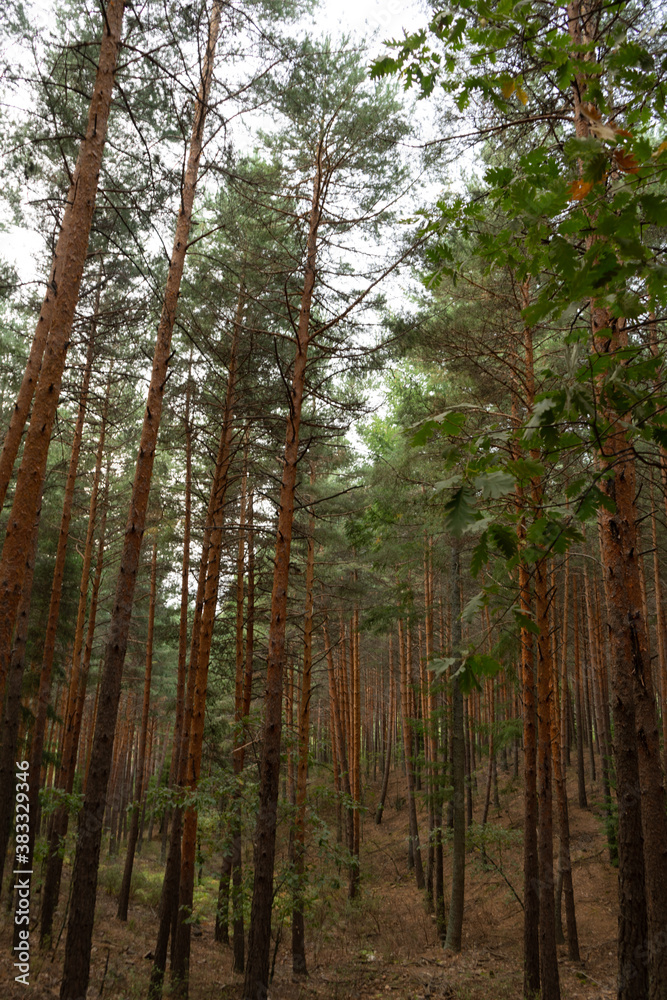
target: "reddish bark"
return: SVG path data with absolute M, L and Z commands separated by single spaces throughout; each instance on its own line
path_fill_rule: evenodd
M 282 688 L 285 659 L 285 629 L 289 575 L 289 561 L 292 537 L 299 440 L 309 338 L 310 312 L 316 277 L 317 236 L 321 217 L 323 190 L 323 151 L 320 144 L 317 153 L 309 227 L 305 276 L 296 339 L 296 352 L 291 385 L 280 495 L 268 644 L 267 681 L 260 774 L 259 810 L 256 829 L 255 874 L 248 948 L 248 960 L 243 991 L 243 1000 L 254 1000 L 268 989 L 277 806 L 279 784 L 282 719 Z
M 566 697 L 566 674 L 563 670 L 562 689 L 562 711 L 559 719 L 556 677 L 556 659 L 552 657 L 552 668 L 554 672 L 552 682 L 553 696 L 553 708 L 551 722 L 551 739 L 552 759 L 557 798 L 559 839 L 558 876 L 559 880 L 558 893 L 556 901 L 557 909 L 560 909 L 560 893 L 561 885 L 565 901 L 568 950 L 568 957 L 573 961 L 580 961 L 572 876 L 567 785 L 564 757 L 564 743 L 563 734 L 566 730 L 561 717 L 565 715 Z M 564 662 L 566 647 L 567 602 L 569 578 L 569 559 L 566 558 L 565 575 L 563 586 L 565 611 L 564 616 Z
M 39 527 L 40 506 L 35 523 L 30 548 L 26 556 L 27 563 L 21 600 L 9 671 L 3 716 L 2 737 L 0 748 L 0 889 L 2 885 L 4 867 L 14 814 L 16 785 L 16 751 L 19 738 L 19 724 L 21 717 L 21 698 L 32 591 Z M 33 862 L 34 833 L 29 842 L 28 859 Z M 28 802 L 31 830 L 35 825 L 35 817 Z M 36 779 L 30 773 L 30 782 Z
M 304 643 L 303 670 L 299 711 L 298 755 L 296 790 L 296 808 L 293 837 L 294 901 L 292 919 L 292 951 L 293 973 L 303 975 L 307 974 L 305 947 L 304 909 L 303 892 L 305 873 L 305 817 L 309 740 L 312 659 L 313 599 L 314 567 L 314 517 L 311 512 L 309 520 L 306 568 L 306 598 L 304 620 Z M 313 481 L 313 473 L 311 468 L 311 485 Z
M 191 517 L 192 447 L 192 425 L 190 413 L 191 401 L 191 372 L 192 354 L 191 350 L 186 393 L 186 403 L 184 423 L 185 427 L 186 455 L 184 506 L 183 551 L 181 578 L 181 596 L 179 634 L 176 710 L 169 779 L 169 785 L 173 786 L 177 779 L 178 767 L 178 752 L 183 725 L 186 673 L 190 551 Z
M 191 790 L 196 789 L 200 773 L 209 662 L 217 604 L 222 548 L 225 502 L 232 456 L 233 423 L 236 388 L 236 361 L 244 304 L 244 291 L 241 287 L 232 340 L 225 405 L 218 457 L 210 495 L 207 518 L 210 535 L 205 539 L 200 568 L 200 587 L 203 578 L 203 596 L 201 618 L 195 655 L 191 655 L 191 671 L 195 673 L 191 713 L 186 715 L 190 722 L 184 771 L 184 783 Z M 187 806 L 184 815 L 181 854 L 178 917 L 172 957 L 172 975 L 178 996 L 187 997 L 191 930 L 190 916 L 192 911 L 196 849 L 197 813 L 195 806 Z
M 151 564 L 151 575 L 145 674 L 141 725 L 138 752 L 136 760 L 136 774 L 135 789 L 128 835 L 125 866 L 119 896 L 117 914 L 119 920 L 126 922 L 134 857 L 139 831 L 139 812 L 144 794 L 144 775 L 146 759 L 146 745 L 147 739 L 153 657 L 153 645 L 156 593 L 157 553 L 157 538 L 154 539 Z
M 104 29 L 85 139 L 81 143 L 73 180 L 73 197 L 66 207 L 59 237 L 57 254 L 60 279 L 50 319 L 50 327 L 39 377 L 0 563 L 0 692 L 3 688 L 9 661 L 11 642 L 25 569 L 25 553 L 28 549 L 45 473 L 50 440 L 59 397 L 74 313 L 85 263 L 111 102 L 124 7 L 124 0 L 109 0 L 104 17 Z
M 425 886 L 425 882 L 421 854 L 414 791 L 413 750 L 412 727 L 409 715 L 409 701 L 407 660 L 403 635 L 404 631 L 403 621 L 399 618 L 398 625 L 398 637 L 400 676 L 401 717 L 407 778 L 409 834 L 417 887 L 422 890 Z
M 351 628 L 351 685 L 353 726 L 351 746 L 353 760 L 352 771 L 352 796 L 354 801 L 352 859 L 350 869 L 349 895 L 352 899 L 358 894 L 360 875 L 360 813 L 361 791 L 361 700 L 359 646 L 359 606 L 355 606 Z M 357 575 L 355 570 L 355 583 Z
M 555 930 L 553 856 L 551 741 L 552 738 L 551 709 L 553 694 L 553 670 L 549 637 L 549 599 L 546 568 L 544 557 L 535 564 L 535 589 L 536 623 L 539 629 L 537 640 L 538 661 L 537 666 L 537 702 L 538 736 L 537 750 L 539 811 L 538 832 L 538 851 L 540 886 L 540 911 L 539 930 L 540 952 L 540 997 L 544 1000 L 560 1000 L 560 990 Z M 536 497 L 536 508 L 541 507 L 541 495 Z
M 333 653 L 329 637 L 327 617 L 325 612 L 323 628 L 328 670 L 330 702 L 340 770 L 340 776 L 344 795 L 349 803 L 352 797 L 346 743 L 343 730 L 341 707 L 336 685 Z M 351 850 L 353 834 L 352 810 L 348 807 L 346 811 L 346 839 L 347 847 Z
M 129 512 L 103 667 L 99 703 L 85 798 L 79 820 L 77 849 L 72 880 L 72 903 L 70 908 L 60 1000 L 74 1000 L 85 995 L 88 986 L 90 958 L 102 826 L 122 677 L 154 459 L 171 349 L 171 342 L 188 241 L 212 76 L 214 52 L 220 25 L 220 3 L 215 0 L 196 105 L 187 164 L 184 174 L 175 238 L 159 325 Z
M 584 702 L 582 684 L 580 648 L 578 590 L 578 578 L 574 574 L 573 581 L 573 615 L 574 637 L 575 698 L 576 712 L 577 767 L 578 791 L 578 803 L 580 808 L 588 808 L 585 780 L 584 755 L 584 745 L 585 721 L 583 708 Z
M 82 659 L 81 655 L 84 642 L 84 628 L 97 513 L 99 491 L 106 432 L 110 384 L 108 380 L 96 457 L 96 462 L 89 506 L 89 513 L 79 590 L 79 600 L 72 655 L 68 699 L 64 718 L 63 743 L 57 786 L 67 794 L 71 793 L 73 787 L 87 675 L 91 649 L 87 648 L 87 658 Z M 61 846 L 68 830 L 69 810 L 60 805 L 52 816 L 47 859 L 47 869 L 43 887 L 40 932 L 40 941 L 44 942 L 51 937 L 53 917 L 58 901 L 63 860 Z M 37 807 L 39 788 L 38 774 L 42 756 L 43 736 L 49 699 L 55 640 L 55 629 L 60 600 L 55 601 L 52 594 L 48 623 L 54 618 L 54 627 L 49 650 L 45 643 L 38 699 L 38 708 L 32 747 L 32 764 L 36 778 L 31 793 Z M 76 467 L 70 463 L 71 494 L 69 500 L 66 493 L 58 552 L 62 549 L 62 566 L 58 567 L 58 557 L 53 580 L 61 586 Z M 95 593 L 95 605 L 91 607 L 90 621 L 94 630 L 97 595 Z M 95 580 L 99 592 L 101 566 Z M 100 533 L 100 547 L 104 545 L 104 528 Z M 89 646 L 93 646 L 89 626 Z M 106 518 L 106 503 L 102 517 Z

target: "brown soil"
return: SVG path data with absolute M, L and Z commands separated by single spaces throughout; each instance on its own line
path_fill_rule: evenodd
M 511 889 L 522 895 L 521 842 L 522 807 L 519 783 L 501 777 L 501 809 L 492 811 L 486 850 L 489 861 L 483 866 L 479 842 L 467 855 L 465 918 L 462 955 L 448 955 L 438 943 L 435 925 L 407 867 L 407 818 L 402 781 L 393 775 L 382 825 L 378 828 L 372 819 L 377 787 L 371 782 L 365 797 L 371 808 L 363 819 L 361 863 L 363 896 L 353 907 L 346 899 L 346 872 L 340 871 L 340 888 L 324 890 L 311 907 L 307 925 L 309 977 L 298 981 L 291 974 L 288 921 L 278 950 L 270 1000 L 352 1000 L 446 998 L 453 1000 L 502 1000 L 522 997 L 522 909 Z M 615 996 L 616 873 L 607 860 L 599 810 L 580 810 L 571 794 L 577 788 L 570 775 L 569 787 L 574 885 L 582 963 L 577 966 L 568 961 L 565 947 L 559 948 L 562 1000 L 606 1000 Z M 157 842 L 146 847 L 134 866 L 151 879 L 152 899 L 142 904 L 136 896 L 130 905 L 130 920 L 124 925 L 115 920 L 116 900 L 107 890 L 113 886 L 103 871 L 98 895 L 89 999 L 130 1000 L 145 996 L 156 929 L 155 895 L 161 869 Z M 213 913 L 218 856 L 214 856 L 204 870 L 204 883 L 199 892 L 201 922 L 193 939 L 190 1000 L 238 1000 L 242 979 L 231 972 L 231 950 L 213 942 Z M 5 1000 L 57 998 L 65 934 L 54 952 L 39 952 L 37 930 L 32 933 L 30 989 L 13 982 L 9 913 L 4 905 L 0 917 L 0 982 Z M 58 934 L 64 919 L 63 902 L 54 925 Z M 420 813 L 420 829 L 424 839 L 427 825 L 425 812 Z M 311 784 L 322 786 L 325 779 L 321 771 Z M 32 902 L 33 915 L 38 907 L 38 894 Z M 446 858 L 446 886 L 449 874 Z

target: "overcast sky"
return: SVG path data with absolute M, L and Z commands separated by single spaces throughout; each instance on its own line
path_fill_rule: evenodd
M 327 30 L 338 30 L 369 37 L 377 32 L 378 43 L 387 38 L 400 37 L 403 29 L 411 31 L 426 24 L 425 4 L 419 0 L 321 0 L 319 11 L 315 13 L 317 22 L 327 26 Z
M 424 0 L 321 0 L 306 26 L 316 34 L 330 34 L 334 36 L 344 33 L 359 38 L 365 37 L 369 43 L 371 58 L 382 51 L 382 43 L 387 39 L 400 37 L 404 29 L 410 31 L 427 23 L 426 6 Z M 11 227 L 9 234 L 0 240 L 0 254 L 16 265 L 23 282 L 40 278 L 35 269 L 34 256 L 43 244 L 38 234 Z M 55 0 L 33 0 L 33 10 L 43 17 L 44 24 L 49 24 L 49 16 L 55 5 Z

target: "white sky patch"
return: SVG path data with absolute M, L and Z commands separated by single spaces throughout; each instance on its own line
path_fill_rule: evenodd
M 408 33 L 428 23 L 428 11 L 424 0 L 322 0 L 312 16 L 300 22 L 301 31 L 319 36 L 349 34 L 353 40 L 365 38 L 369 45 L 369 63 L 384 51 L 384 42 L 391 38 L 401 38 L 405 29 Z M 0 256 L 15 266 L 22 282 L 39 281 L 45 278 L 40 257 L 44 247 L 43 237 L 35 230 L 8 225 L 4 233 L 0 232 Z M 30 5 L 30 15 L 40 29 L 52 23 L 57 0 L 34 0 Z M 19 114 L 22 104 L 20 95 L 14 93 L 11 100 Z
M 404 29 L 409 33 L 427 23 L 428 17 L 425 4 L 416 0 L 323 0 L 315 14 L 315 23 L 320 30 L 333 30 L 358 36 L 374 37 L 374 49 L 381 48 L 382 42 L 388 39 L 401 37 Z

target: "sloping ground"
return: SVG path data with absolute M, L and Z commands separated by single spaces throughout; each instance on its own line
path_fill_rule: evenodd
M 407 819 L 402 782 L 394 777 L 382 826 L 375 826 L 371 812 L 364 817 L 361 865 L 364 886 L 360 900 L 352 906 L 346 899 L 345 872 L 340 872 L 340 889 L 324 889 L 312 906 L 307 927 L 309 978 L 299 981 L 292 978 L 288 923 L 278 949 L 270 1000 L 354 1000 L 444 998 L 455 1000 L 507 1000 L 521 997 L 522 967 L 522 909 L 512 890 L 522 893 L 521 801 L 519 785 L 501 778 L 501 808 L 493 811 L 486 835 L 474 831 L 467 857 L 466 896 L 463 950 L 460 956 L 447 955 L 438 944 L 435 925 L 407 867 Z M 567 960 L 565 947 L 559 948 L 563 1000 L 605 1000 L 614 997 L 616 913 L 616 874 L 608 863 L 600 819 L 595 810 L 580 810 L 571 798 L 570 813 L 575 894 L 582 964 L 576 967 Z M 136 862 L 143 888 L 137 890 L 126 926 L 115 920 L 114 878 L 108 864 L 101 877 L 94 942 L 90 998 L 129 1000 L 145 996 L 156 927 L 156 909 L 161 873 L 158 844 L 152 844 Z M 231 951 L 213 942 L 213 915 L 218 858 L 212 858 L 198 894 L 201 921 L 193 939 L 190 1000 L 238 1000 L 242 979 L 231 972 Z M 3 998 L 57 998 L 64 942 L 64 933 L 54 955 L 37 951 L 37 932 L 32 933 L 30 988 L 14 983 L 9 915 L 2 905 L 0 941 L 0 980 Z M 55 922 L 57 936 L 64 921 L 64 903 Z M 366 801 L 374 804 L 377 789 L 371 786 Z M 428 824 L 423 812 L 419 822 L 423 838 Z M 38 906 L 38 895 L 33 901 L 33 914 Z M 450 877 L 446 858 L 446 886 Z

